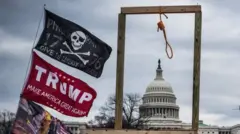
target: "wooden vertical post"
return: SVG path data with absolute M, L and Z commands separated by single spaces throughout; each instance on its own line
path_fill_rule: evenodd
M 200 88 L 200 71 L 201 53 L 201 39 L 202 21 L 202 12 L 196 12 L 195 15 L 195 25 L 194 42 L 194 56 L 193 73 L 193 92 L 192 115 L 192 128 L 197 134 L 199 122 L 199 106 Z
M 123 94 L 124 76 L 124 64 L 125 46 L 125 38 L 126 20 L 126 15 L 121 13 L 120 13 L 118 17 L 118 35 L 117 48 L 118 46 L 117 55 L 117 59 L 116 76 L 116 97 L 115 114 L 115 129 L 122 129 L 122 116 L 123 98 Z

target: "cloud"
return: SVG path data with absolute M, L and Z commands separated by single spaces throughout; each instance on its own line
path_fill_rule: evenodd
M 55 13 L 81 25 L 106 42 L 113 48 L 112 54 L 106 64 L 101 78 L 95 79 L 88 75 L 75 69 L 70 68 L 42 55 L 45 59 L 66 72 L 89 83 L 98 93 L 98 97 L 95 102 L 89 117 L 81 120 L 86 120 L 90 118 L 94 115 L 110 94 L 115 93 L 115 87 L 117 44 L 118 13 L 120 12 L 120 7 L 127 6 L 155 6 L 160 4 L 154 0 L 144 1 L 146 0 L 118 1 L 107 0 L 101 1 L 79 1 L 73 0 L 37 1 L 27 0 L 23 2 L 2 0 L 0 3 L 0 17 L 5 19 L 0 19 L 0 60 L 1 64 L 0 69 L 4 72 L 0 74 L 0 84 L 2 88 L 0 90 L 0 107 L 12 111 L 16 111 L 19 95 L 23 84 L 32 45 L 34 40 L 44 3 L 47 4 L 46 8 Z M 124 84 L 124 92 L 137 92 L 143 94 L 147 86 L 155 78 L 155 70 L 157 66 L 157 60 L 161 57 L 164 78 L 171 84 L 177 97 L 177 102 L 180 107 L 180 117 L 185 122 L 191 122 L 192 89 L 193 45 L 194 23 L 194 15 L 187 14 L 183 15 L 168 15 L 169 19 L 164 19 L 167 31 L 168 39 L 174 50 L 174 56 L 171 61 L 166 57 L 165 50 L 165 45 L 162 33 L 156 31 L 156 24 L 159 20 L 159 15 L 147 15 L 127 16 L 127 22 Z M 239 70 L 240 64 L 238 60 L 240 56 L 238 52 L 240 48 L 238 44 L 240 30 L 238 26 L 239 22 L 239 15 L 235 12 L 239 8 L 234 6 L 222 8 L 223 5 L 228 3 L 204 0 L 198 3 L 202 5 L 203 13 L 202 44 L 200 100 L 200 119 L 203 119 L 206 124 L 225 125 L 233 125 L 240 121 L 240 119 L 236 118 L 238 113 L 232 109 L 238 107 L 240 91 L 238 89 L 239 85 L 238 81 L 240 72 Z M 182 5 L 197 4 L 195 0 L 184 0 L 170 1 L 166 0 L 159 3 L 162 5 Z M 63 116 L 47 108 L 53 114 L 64 120 L 79 120 L 79 119 Z M 40 34 L 42 29 L 40 27 L 38 35 Z
M 1 71 L 2 71 L 0 75 L 1 83 L 1 87 L 0 92 L 1 103 L 3 103 L 16 99 L 20 96 L 20 92 L 23 85 L 24 79 L 25 79 L 23 75 L 19 75 L 19 72 L 22 72 L 22 74 L 26 73 L 26 64 L 27 64 L 25 60 L 23 58 L 13 57 L 12 54 L 7 53 L 5 52 L 1 52 L 0 55 L 1 66 L 0 67 Z M 17 65 L 22 65 L 20 66 Z

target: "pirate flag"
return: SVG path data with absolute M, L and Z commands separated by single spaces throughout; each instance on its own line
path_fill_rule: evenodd
M 107 44 L 89 32 L 89 31 L 82 27 L 49 11 L 45 9 L 45 22 L 43 31 L 37 44 L 35 47 L 35 49 L 62 63 L 82 71 L 94 77 L 98 78 L 101 76 L 105 63 L 109 58 L 112 51 L 112 48 Z

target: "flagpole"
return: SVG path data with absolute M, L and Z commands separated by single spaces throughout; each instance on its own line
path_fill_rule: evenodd
M 20 100 L 19 98 L 18 106 L 15 117 L 14 121 L 12 123 L 14 123 L 16 119 L 18 112 L 18 110 L 20 106 L 21 96 L 24 90 L 25 85 L 27 80 L 29 76 L 28 71 L 29 73 L 29 69 L 32 65 L 31 64 L 33 60 L 32 58 L 32 54 L 34 47 L 34 46 L 36 42 L 37 37 L 40 26 L 44 13 L 46 5 L 47 4 L 44 4 L 43 9 L 43 13 L 41 14 L 40 21 L 39 21 L 36 33 L 33 44 L 31 50 L 30 56 L 28 62 L 26 71 L 24 80 L 22 88 L 20 95 Z M 9 132 L 9 134 L 11 134 L 12 129 L 13 125 L 14 124 L 12 124 L 10 128 L 11 128 Z
M 28 78 L 28 73 L 29 69 L 30 61 L 32 61 L 32 52 L 34 48 L 34 46 L 36 42 L 37 37 L 41 22 L 41 21 L 43 17 L 46 4 L 44 4 L 43 11 L 42 15 L 41 13 L 40 21 L 39 21 L 36 33 L 33 44 L 31 49 L 30 58 L 29 57 L 27 69 L 25 74 L 24 83 L 23 85 L 21 94 L 22 94 L 24 86 L 25 86 L 26 81 Z

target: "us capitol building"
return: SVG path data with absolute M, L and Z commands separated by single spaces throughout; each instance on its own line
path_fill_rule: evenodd
M 145 93 L 142 98 L 143 102 L 141 106 L 139 107 L 140 113 L 141 115 L 145 117 L 145 120 L 148 120 L 142 125 L 146 129 L 165 129 L 163 130 L 170 129 L 191 129 L 191 124 L 189 123 L 183 123 L 179 118 L 179 114 L 180 108 L 177 104 L 176 101 L 177 99 L 170 84 L 166 81 L 164 80 L 160 60 L 158 60 L 158 66 L 156 70 L 156 76 L 155 78 L 148 86 Z M 240 134 L 240 124 L 229 127 L 222 127 L 206 125 L 201 119 L 199 122 L 199 130 L 198 134 Z

